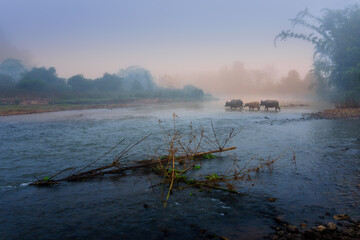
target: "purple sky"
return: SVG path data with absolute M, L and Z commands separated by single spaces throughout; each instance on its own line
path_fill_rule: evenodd
M 10 57 L 22 58 L 29 66 L 55 66 L 60 77 L 68 77 L 80 73 L 91 78 L 99 77 L 105 72 L 114 73 L 131 65 L 140 65 L 150 70 L 156 77 L 166 75 L 193 75 L 198 73 L 216 71 L 226 66 L 230 66 L 239 61 L 251 69 L 272 69 L 279 78 L 292 69 L 297 69 L 302 77 L 311 69 L 313 49 L 310 44 L 295 40 L 280 42 L 276 49 L 273 44 L 274 37 L 282 30 L 290 27 L 289 20 L 306 7 L 316 15 L 321 15 L 322 8 L 338 9 L 359 1 L 335 0 L 296 0 L 255 0 L 249 1 L 231 0 L 115 0 L 0 0 L 0 61 Z

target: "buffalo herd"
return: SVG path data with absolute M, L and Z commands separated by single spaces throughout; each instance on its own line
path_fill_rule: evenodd
M 225 105 L 225 107 L 227 107 L 231 109 L 237 109 L 237 108 L 241 109 L 244 107 L 248 107 L 250 111 L 255 109 L 260 110 L 261 107 L 264 106 L 264 108 L 267 112 L 269 108 L 275 108 L 275 111 L 279 110 L 280 112 L 279 102 L 276 100 L 270 100 L 260 101 L 260 103 L 256 101 L 247 103 L 244 105 L 242 100 L 238 99 L 236 100 L 232 100 L 229 102 L 227 101 Z

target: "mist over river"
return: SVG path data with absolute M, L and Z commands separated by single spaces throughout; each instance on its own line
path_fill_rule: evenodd
M 297 225 L 304 222 L 311 224 L 329 222 L 334 214 L 347 214 L 356 219 L 360 219 L 360 120 L 338 120 L 308 119 L 301 114 L 317 111 L 317 107 L 283 107 L 280 112 L 268 111 L 228 110 L 224 108 L 224 101 L 214 102 L 156 104 L 116 109 L 95 109 L 0 117 L 0 236 L 4 239 L 197 239 L 209 235 L 225 236 L 229 239 L 260 239 L 271 232 L 275 216 L 282 216 L 285 220 Z M 174 192 L 171 196 L 167 208 L 163 208 L 158 191 L 153 191 L 147 174 L 128 174 L 124 176 L 113 175 L 80 182 L 62 182 L 58 186 L 41 188 L 27 185 L 38 177 L 50 176 L 67 167 L 83 167 L 102 155 L 124 138 L 123 148 L 151 133 L 150 137 L 134 149 L 124 161 L 129 162 L 148 158 L 163 141 L 158 121 L 167 129 L 171 129 L 173 111 L 176 115 L 176 130 L 187 131 L 191 122 L 193 128 L 211 133 L 211 121 L 221 138 L 232 128 L 238 133 L 226 146 L 237 146 L 236 150 L 217 154 L 215 159 L 205 160 L 200 174 L 221 173 L 231 166 L 235 158 L 240 166 L 253 158 L 275 158 L 283 154 L 271 170 L 258 172 L 254 187 L 245 184 L 238 195 L 220 191 L 202 192 L 192 188 Z M 98 164 L 110 163 L 115 155 L 111 153 Z M 292 162 L 293 150 L 296 156 L 296 166 Z M 268 198 L 275 198 L 276 202 L 269 202 Z

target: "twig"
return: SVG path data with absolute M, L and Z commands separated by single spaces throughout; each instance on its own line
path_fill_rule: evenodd
M 223 148 L 220 144 L 217 137 L 216 132 L 213 125 L 212 121 L 211 120 L 211 125 L 215 140 L 219 149 L 222 149 Z
M 95 163 L 99 160 L 101 159 L 111 152 L 121 144 L 125 139 L 125 138 L 123 139 L 117 144 L 107 152 L 105 153 L 94 161 L 81 169 L 76 172 L 77 173 L 75 173 L 71 175 L 75 175 L 87 168 L 94 164 Z
M 130 147 L 121 153 L 123 154 L 121 155 L 114 160 L 113 163 L 114 165 L 118 163 L 125 154 L 127 153 L 133 148 L 139 144 L 147 138 L 153 134 L 148 134 L 148 135 L 144 137 Z

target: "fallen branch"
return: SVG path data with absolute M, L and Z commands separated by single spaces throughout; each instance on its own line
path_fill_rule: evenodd
M 115 161 L 108 165 L 93 169 L 83 172 L 71 175 L 67 177 L 56 180 L 51 178 L 51 181 L 46 181 L 42 180 L 31 183 L 31 185 L 35 185 L 39 186 L 44 185 L 49 185 L 57 183 L 61 181 L 76 181 L 95 177 L 100 176 L 107 174 L 118 174 L 128 170 L 133 170 L 143 168 L 147 168 L 159 164 L 167 163 L 169 161 L 168 157 L 160 160 L 154 159 L 137 161 L 140 164 L 136 164 L 128 166 L 121 166 Z M 237 147 L 231 147 L 229 148 L 219 149 L 195 154 L 187 156 L 181 156 L 176 159 L 178 161 L 185 159 L 191 159 L 198 158 L 205 155 L 210 154 L 233 150 Z M 110 169 L 114 167 L 116 169 Z M 61 171 L 62 172 L 65 170 Z M 58 173 L 57 175 L 61 172 Z

